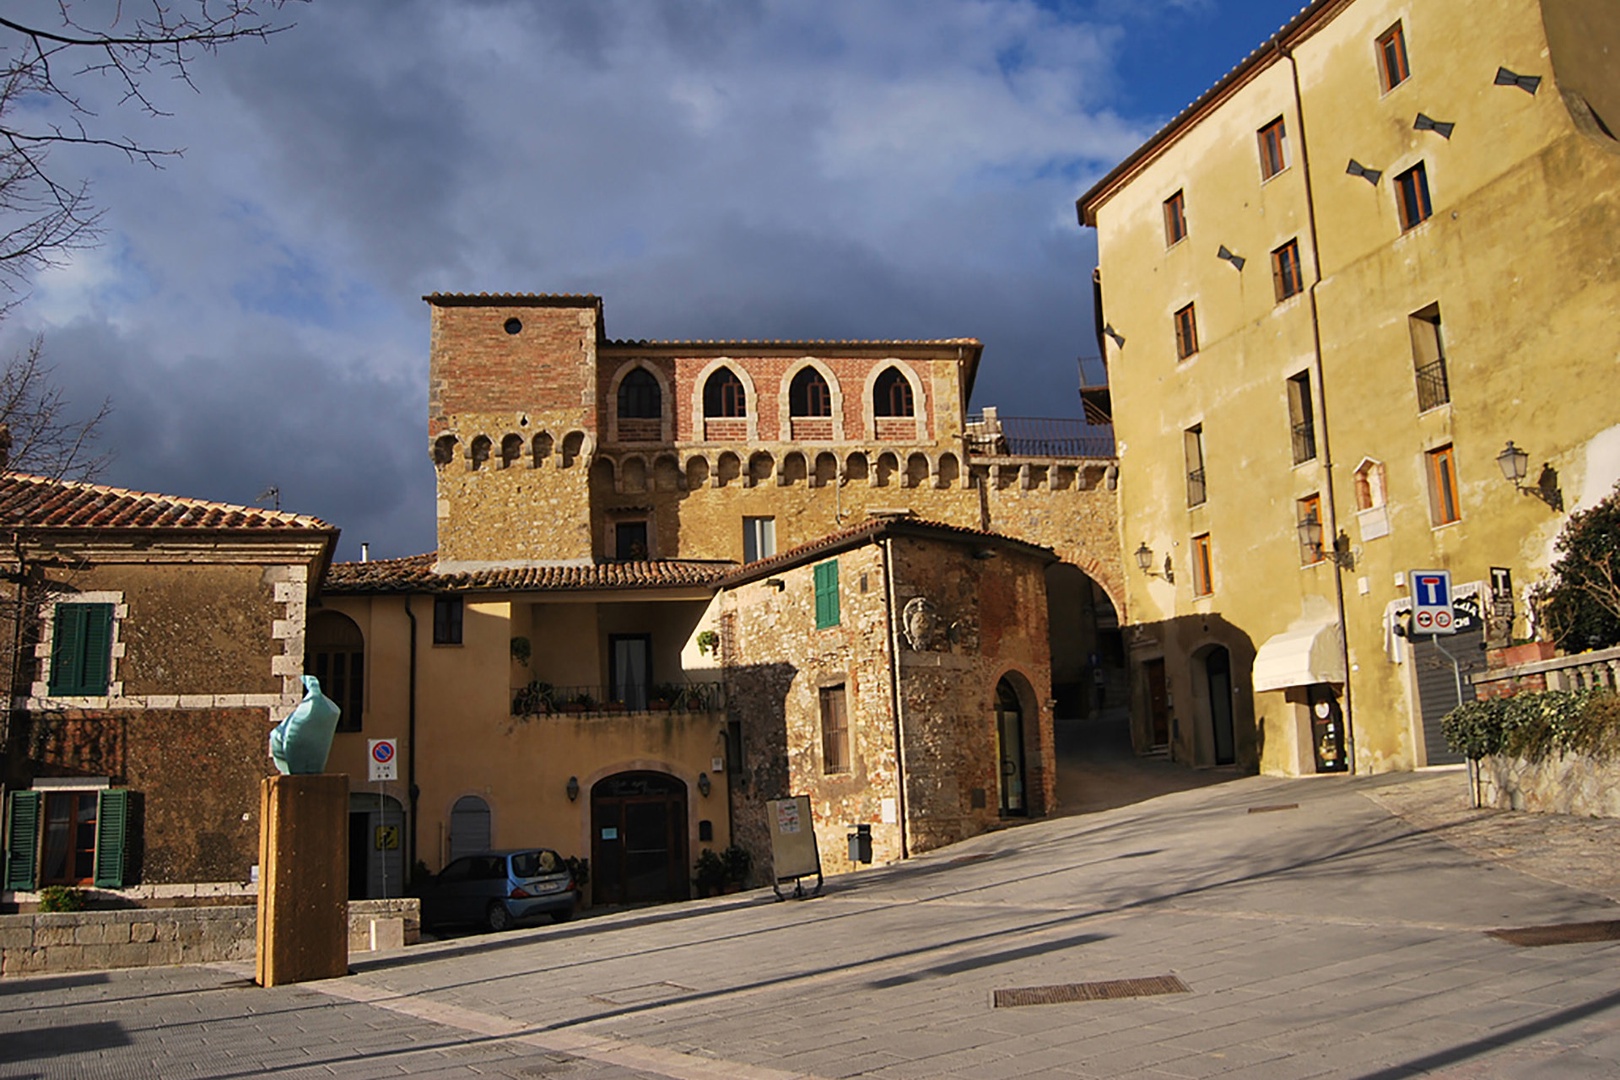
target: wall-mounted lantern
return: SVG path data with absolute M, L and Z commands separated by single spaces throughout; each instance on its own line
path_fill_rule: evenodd
M 580 792 L 580 785 L 577 776 L 570 776 L 566 784 L 566 792 L 568 799 L 572 802 L 577 800 Z
M 1170 556 L 1167 552 L 1164 560 L 1162 573 L 1152 570 L 1153 558 L 1153 552 L 1144 541 L 1134 553 L 1135 558 L 1140 570 L 1149 577 L 1161 577 L 1168 582 L 1173 583 L 1173 564 Z
M 1545 463 L 1535 485 L 1526 487 L 1522 482 L 1527 473 L 1529 454 L 1509 439 L 1506 446 L 1497 456 L 1496 460 L 1505 478 L 1521 493 L 1539 498 L 1552 509 L 1562 511 L 1564 506 L 1562 493 L 1558 485 L 1557 473 L 1549 463 Z
M 710 795 L 712 788 L 712 782 L 706 772 L 700 772 L 697 782 L 697 786 L 702 796 L 706 798 Z

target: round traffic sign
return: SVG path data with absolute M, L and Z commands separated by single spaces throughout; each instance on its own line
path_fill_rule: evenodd
M 1427 629 L 1432 625 L 1434 620 L 1432 611 L 1419 611 L 1416 616 L 1416 623 L 1420 628 Z
M 1452 623 L 1452 616 L 1450 612 L 1441 611 L 1434 614 L 1434 622 L 1437 629 L 1443 630 L 1449 628 Z
M 371 753 L 374 760 L 382 765 L 391 761 L 395 753 L 393 742 L 379 741 L 373 745 Z

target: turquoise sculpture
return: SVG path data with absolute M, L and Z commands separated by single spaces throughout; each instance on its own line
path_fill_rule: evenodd
M 319 681 L 315 676 L 303 675 L 305 696 L 292 713 L 272 729 L 269 738 L 270 757 L 283 775 L 319 774 L 324 772 L 335 731 L 341 712 L 339 707 L 322 693 Z

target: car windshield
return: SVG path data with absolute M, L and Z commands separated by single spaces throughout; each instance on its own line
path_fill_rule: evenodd
M 558 872 L 562 868 L 559 857 L 549 849 L 517 853 L 510 858 L 514 878 L 525 879 Z

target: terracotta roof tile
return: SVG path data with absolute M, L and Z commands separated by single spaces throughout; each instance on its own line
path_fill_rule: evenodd
M 335 528 L 316 517 L 74 481 L 58 480 L 24 474 L 10 474 L 0 477 L 0 528 L 80 530 L 84 529 L 238 531 L 248 532 L 302 530 L 336 533 Z
M 736 567 L 729 562 L 675 560 L 502 567 L 439 573 L 436 552 L 402 558 L 340 563 L 331 566 L 322 591 L 334 594 L 433 592 L 607 590 L 710 586 Z

